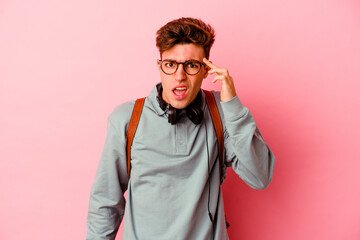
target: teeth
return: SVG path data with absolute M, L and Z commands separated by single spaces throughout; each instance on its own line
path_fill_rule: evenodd
M 181 88 L 176 88 L 176 90 L 186 90 L 186 88 L 184 87 L 179 87 Z

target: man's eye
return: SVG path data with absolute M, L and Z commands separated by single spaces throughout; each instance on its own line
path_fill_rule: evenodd
M 199 66 L 197 65 L 200 65 L 194 62 L 189 62 L 188 64 L 187 62 L 187 67 L 190 68 L 198 68 Z
M 176 65 L 172 62 L 167 62 L 166 61 L 165 66 L 169 68 L 172 68 Z

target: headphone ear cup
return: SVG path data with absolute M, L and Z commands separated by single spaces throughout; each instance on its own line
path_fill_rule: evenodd
M 202 101 L 202 97 L 201 92 L 200 90 L 193 102 L 186 108 L 186 112 L 189 119 L 196 125 L 201 123 L 203 119 Z
M 162 85 L 160 84 L 158 84 L 157 87 L 158 94 L 157 99 L 159 103 L 160 108 L 164 111 L 166 110 L 167 105 L 165 101 L 163 100 L 162 95 Z
M 175 125 L 177 123 L 178 113 L 177 109 L 176 109 L 170 105 L 169 104 L 169 108 L 167 113 L 168 115 L 168 122 L 172 124 L 173 125 Z
M 201 108 L 202 107 L 194 106 L 196 105 L 192 105 L 187 108 L 186 107 L 186 112 L 189 119 L 195 124 L 200 124 L 203 119 L 203 112 Z

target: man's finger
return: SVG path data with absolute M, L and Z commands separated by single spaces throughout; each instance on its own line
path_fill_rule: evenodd
M 215 73 L 220 74 L 226 75 L 228 71 L 226 70 L 228 69 L 214 68 L 210 70 L 209 69 L 208 73 L 211 74 Z
M 218 68 L 218 67 L 205 58 L 203 58 L 204 63 L 212 69 L 217 68 Z
M 219 75 L 215 77 L 212 81 L 212 83 L 214 83 L 218 81 L 219 79 L 220 81 L 224 80 L 223 76 L 219 76 Z

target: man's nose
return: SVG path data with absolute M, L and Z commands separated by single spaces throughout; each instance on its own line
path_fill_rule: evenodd
M 180 81 L 185 79 L 186 77 L 186 71 L 185 73 L 183 64 L 179 64 L 177 71 L 175 73 L 175 80 Z

